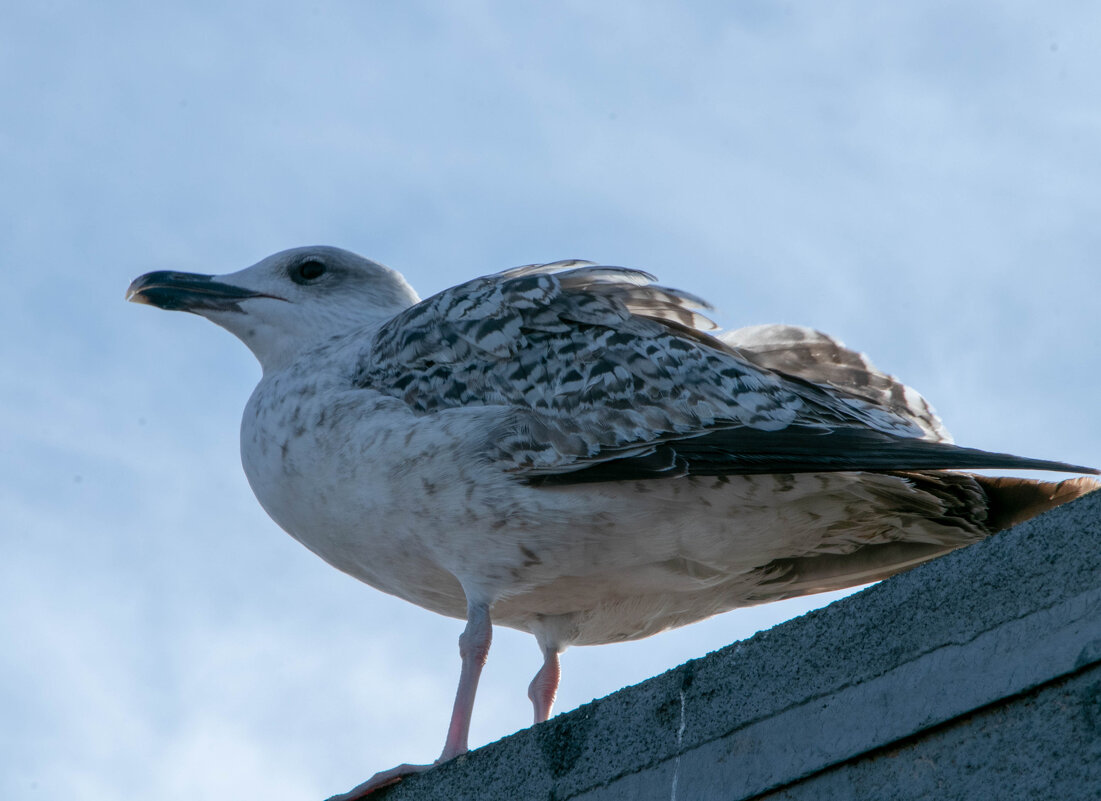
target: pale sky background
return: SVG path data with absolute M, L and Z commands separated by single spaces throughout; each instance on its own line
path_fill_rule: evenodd
M 439 754 L 458 671 L 459 623 L 386 596 L 331 569 L 280 531 L 255 503 L 238 463 L 238 418 L 260 370 L 241 343 L 202 319 L 123 303 L 127 282 L 152 268 L 229 273 L 285 247 L 323 243 L 347 247 L 402 271 L 422 295 L 513 264 L 576 257 L 641 268 L 715 301 L 722 325 L 797 322 L 832 332 L 929 396 L 961 444 L 1084 463 L 1101 464 L 1101 189 L 1101 5 L 1083 2 L 764 3 L 258 2 L 43 2 L 7 4 L 0 17 L 0 798 L 33 799 L 323 799 L 401 761 L 429 761 Z M 737 640 L 829 599 L 736 612 L 639 643 L 567 651 L 559 710 L 567 710 Z M 489 742 L 529 724 L 526 686 L 540 659 L 530 636 L 498 629 L 475 712 L 473 745 Z

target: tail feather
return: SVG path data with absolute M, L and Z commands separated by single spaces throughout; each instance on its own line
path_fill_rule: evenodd
M 1056 482 L 1048 482 L 1012 477 L 992 477 L 976 475 L 976 479 L 985 493 L 988 501 L 988 508 L 985 523 L 991 532 L 1002 531 L 1088 493 L 1101 489 L 1101 481 L 1083 477 Z
M 871 543 L 842 554 L 822 553 L 776 560 L 760 568 L 758 591 L 750 600 L 757 603 L 840 589 L 883 579 L 1030 519 L 1044 512 L 1101 488 L 1101 482 L 1090 478 L 1078 478 L 1055 482 L 1009 477 L 993 477 L 953 471 L 922 471 L 901 474 L 911 483 L 912 491 L 894 498 L 900 512 L 911 514 L 909 525 L 898 529 L 896 541 Z M 928 524 L 932 524 L 938 536 L 950 535 L 939 543 L 929 539 Z M 920 503 L 932 498 L 938 510 L 935 514 Z M 918 522 L 924 516 L 927 526 Z

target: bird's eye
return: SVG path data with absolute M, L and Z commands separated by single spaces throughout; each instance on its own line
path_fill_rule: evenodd
M 310 259 L 300 263 L 293 268 L 291 272 L 291 277 L 293 281 L 300 284 L 304 284 L 313 281 L 325 273 L 326 269 L 325 265 L 321 261 L 314 259 Z

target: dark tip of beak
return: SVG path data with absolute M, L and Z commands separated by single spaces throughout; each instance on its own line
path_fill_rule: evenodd
M 134 280 L 127 290 L 126 299 L 133 302 L 151 305 L 164 309 L 197 312 L 208 310 L 242 312 L 239 302 L 248 298 L 275 297 L 241 287 L 213 280 L 213 276 L 169 271 L 157 271 L 145 274 Z

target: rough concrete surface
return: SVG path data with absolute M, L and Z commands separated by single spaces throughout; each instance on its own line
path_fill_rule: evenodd
M 999 801 L 1023 801 L 1101 798 L 1101 666 L 1096 666 L 1052 682 L 1026 694 L 961 717 L 939 727 L 829 769 L 790 786 L 759 796 L 762 801 L 843 801 L 856 798 L 890 799 L 894 801 L 995 799 Z
M 1101 798 L 1101 496 L 1099 492 L 987 540 L 880 583 L 864 591 L 466 755 L 379 793 L 380 801 L 442 799 L 492 801 L 560 801 L 792 799 L 949 798 Z

